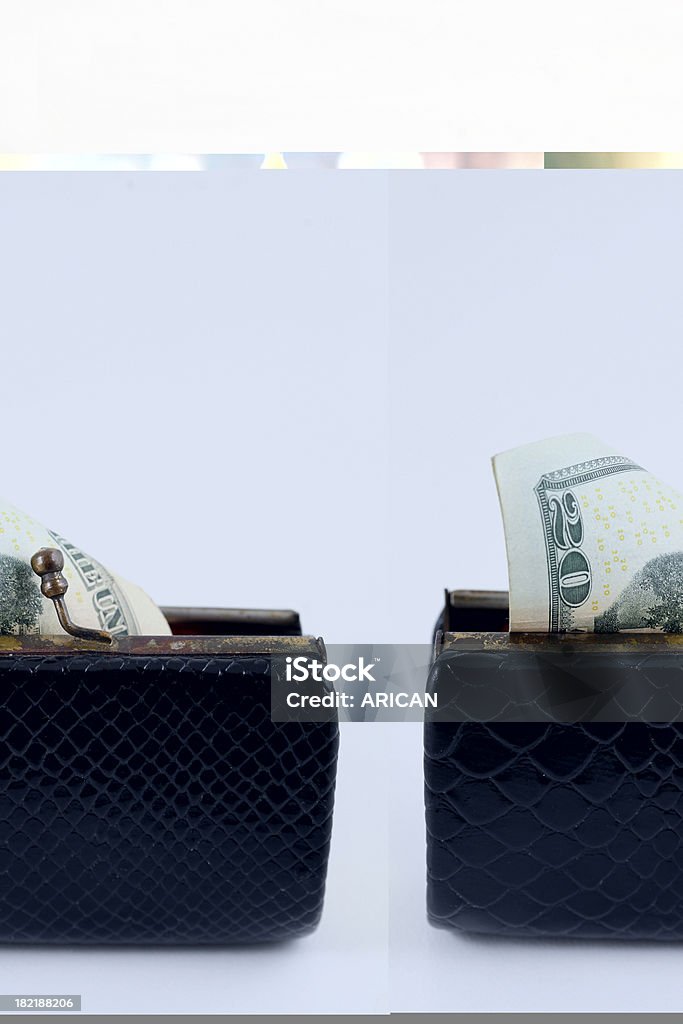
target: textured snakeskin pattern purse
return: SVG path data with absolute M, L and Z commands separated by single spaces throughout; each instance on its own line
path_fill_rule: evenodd
M 472 931 L 512 935 L 639 939 L 682 939 L 683 929 L 683 637 L 588 638 L 581 645 L 563 637 L 559 652 L 544 638 L 515 646 L 504 633 L 468 632 L 479 627 L 506 629 L 504 595 L 449 594 L 446 614 L 439 624 L 455 631 L 440 635 L 429 687 L 444 699 L 441 711 L 425 724 L 425 782 L 428 860 L 428 913 L 432 923 Z M 653 701 L 657 710 L 653 721 L 646 712 Z M 557 682 L 562 693 L 548 697 Z M 510 711 L 514 693 L 519 708 Z
M 311 931 L 321 915 L 331 831 L 338 738 L 337 723 L 272 723 L 270 709 L 272 659 L 302 653 L 323 657 L 322 645 L 311 638 L 244 636 L 121 638 L 111 650 L 67 637 L 0 637 L 0 941 L 54 943 L 232 943 L 284 939 Z M 245 612 L 231 628 L 258 631 L 259 622 Z M 181 613 L 175 621 L 188 632 L 205 631 L 196 618 L 183 626 Z M 222 616 L 208 614 L 208 629 L 219 632 Z

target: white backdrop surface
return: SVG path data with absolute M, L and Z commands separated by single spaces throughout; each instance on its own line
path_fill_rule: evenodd
M 650 0 L 646 9 L 639 0 L 577 0 L 549 5 L 545 0 L 288 0 L 249 0 L 119 0 L 114 7 L 83 0 L 32 0 L 23 4 L 0 0 L 0 97 L 0 153 L 189 153 L 346 150 L 403 151 L 683 150 L 681 126 L 683 10 L 675 0 Z

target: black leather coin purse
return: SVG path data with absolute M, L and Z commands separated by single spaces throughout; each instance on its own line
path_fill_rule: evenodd
M 438 710 L 431 711 L 425 725 L 425 779 L 428 870 L 428 912 L 431 922 L 468 931 L 523 936 L 563 936 L 622 939 L 682 939 L 683 927 L 683 637 L 653 634 L 513 635 L 507 634 L 507 593 L 449 592 L 437 629 L 429 689 L 438 696 Z
M 63 626 L 77 636 L 0 636 L 0 942 L 143 944 L 241 943 L 285 939 L 312 931 L 321 916 L 331 830 L 338 741 L 338 724 L 271 721 L 271 673 L 274 660 L 301 654 L 324 658 L 322 642 L 302 635 L 296 613 L 165 609 L 174 636 L 106 638 L 72 625 L 62 595 L 48 590 L 61 575 L 42 565 L 43 593 L 54 598 Z

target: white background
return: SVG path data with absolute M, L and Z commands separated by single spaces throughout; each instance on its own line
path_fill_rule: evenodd
M 677 172 L 579 172 L 446 172 L 1 175 L 0 180 L 0 280 L 2 284 L 2 492 L 14 502 L 147 589 L 160 603 L 291 606 L 301 610 L 304 628 L 337 642 L 428 641 L 444 586 L 505 587 L 505 553 L 489 457 L 495 451 L 557 432 L 592 430 L 680 488 L 680 239 L 683 228 L 683 178 Z M 392 1009 L 680 1009 L 678 947 L 483 941 L 434 930 L 425 922 L 421 736 L 411 725 L 349 725 L 344 729 L 328 897 L 321 930 L 298 944 L 265 951 L 0 950 L 0 989 L 83 991 L 86 1010 L 369 1010 L 387 1007 L 387 881 L 390 874 L 390 988 Z
M 581 0 L 550 4 L 545 0 L 275 0 L 119 0 L 115 5 L 82 0 L 0 1 L 0 152 L 258 152 L 274 150 L 681 150 L 683 10 L 677 0 Z

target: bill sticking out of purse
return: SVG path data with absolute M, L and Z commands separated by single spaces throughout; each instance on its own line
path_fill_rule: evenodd
M 541 441 L 494 456 L 493 465 L 504 522 L 509 572 L 510 608 L 510 632 L 683 633 L 683 496 L 635 462 L 589 434 L 574 434 Z
M 80 626 L 93 630 L 103 630 L 115 637 L 142 635 L 168 635 L 171 631 L 168 623 L 161 611 L 140 588 L 111 572 L 64 537 L 50 530 L 28 515 L 0 498 L 0 635 L 59 634 L 62 630 L 57 609 L 52 601 L 46 601 L 41 593 L 41 582 L 32 567 L 31 559 L 38 548 L 56 549 L 63 557 L 62 576 L 68 585 L 70 606 Z

